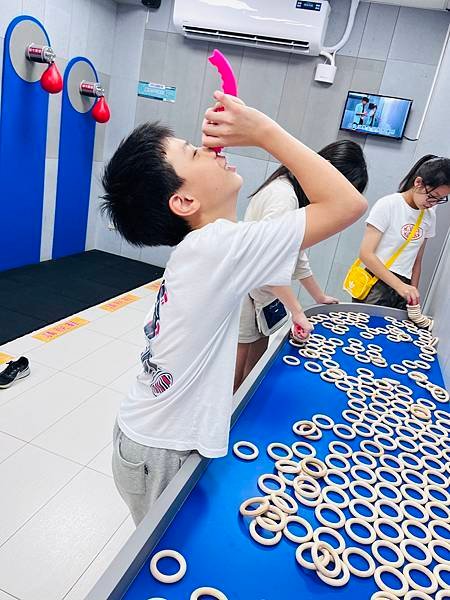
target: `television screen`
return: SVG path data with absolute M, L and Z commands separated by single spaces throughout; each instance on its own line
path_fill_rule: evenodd
M 359 133 L 387 137 L 397 139 L 402 139 L 413 100 L 350 91 L 348 94 L 341 122 L 340 129 L 352 131 Z

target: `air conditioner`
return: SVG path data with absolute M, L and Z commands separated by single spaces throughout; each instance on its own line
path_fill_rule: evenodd
M 175 0 L 173 19 L 175 28 L 186 37 L 215 43 L 219 42 L 307 55 L 318 55 L 322 48 L 330 11 L 329 1 L 325 0 L 320 1 L 286 0 L 279 1 L 273 0 Z
M 376 3 L 380 3 L 393 5 L 397 5 L 405 7 L 409 7 L 426 9 L 443 10 L 450 10 L 450 0 L 370 0 L 371 2 Z

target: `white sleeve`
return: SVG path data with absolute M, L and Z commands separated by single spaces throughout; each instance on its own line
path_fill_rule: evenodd
M 291 284 L 292 276 L 304 235 L 306 222 L 306 213 L 304 208 L 290 211 L 279 218 L 257 222 L 241 222 L 236 224 L 237 230 L 233 236 L 233 245 L 231 249 L 232 261 L 230 276 L 234 283 L 235 292 L 239 295 L 245 294 L 256 288 L 267 285 L 274 286 L 283 286 Z
M 254 196 L 251 201 L 255 212 L 258 216 L 257 220 L 265 220 L 277 218 L 289 211 L 297 210 L 298 206 L 298 201 L 293 188 L 289 183 L 278 180 L 269 184 Z
M 385 198 L 382 198 L 376 202 L 370 211 L 368 216 L 366 220 L 366 223 L 371 225 L 383 233 L 387 230 L 391 220 L 391 216 L 390 205 Z
M 301 251 L 298 257 L 297 263 L 293 274 L 291 279 L 297 279 L 299 280 L 304 279 L 313 275 L 310 265 L 308 257 L 305 251 Z

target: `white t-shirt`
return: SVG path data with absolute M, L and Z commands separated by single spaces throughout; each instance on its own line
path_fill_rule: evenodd
M 280 176 L 261 190 L 251 198 L 244 216 L 244 221 L 259 221 L 273 219 L 290 212 L 298 209 L 298 200 L 293 187 L 289 180 L 286 176 Z M 293 280 L 306 278 L 311 276 L 312 274 L 307 254 L 300 249 L 292 276 Z M 250 291 L 252 298 L 264 306 L 276 297 L 266 288 L 261 288 Z
M 153 311 L 148 316 L 144 330 L 148 341 L 147 349 L 142 354 L 143 370 L 137 377 L 128 395 L 119 408 L 118 425 L 130 439 L 147 446 L 179 450 L 197 450 L 206 457 L 218 457 L 227 454 L 229 428 L 232 409 L 232 394 L 241 300 L 250 290 L 263 285 L 289 285 L 305 230 L 305 209 L 299 209 L 279 219 L 257 223 L 236 223 L 221 219 L 187 235 L 173 252 L 166 267 L 165 274 Z
M 418 218 L 420 211 L 409 206 L 403 197 L 401 193 L 394 193 L 378 200 L 372 208 L 365 222 L 384 233 L 374 254 L 384 263 L 388 260 L 407 238 Z M 434 237 L 435 233 L 436 216 L 434 209 L 426 209 L 424 214 L 422 222 L 415 235 L 390 268 L 390 270 L 409 279 L 411 278 L 413 266 L 419 250 L 425 239 Z

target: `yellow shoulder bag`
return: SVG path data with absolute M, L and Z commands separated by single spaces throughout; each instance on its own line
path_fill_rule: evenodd
M 343 285 L 343 289 L 349 293 L 354 299 L 361 300 L 365 299 L 374 285 L 379 279 L 372 275 L 363 267 L 360 259 L 357 259 L 351 266 L 347 273 Z M 417 220 L 414 226 L 410 232 L 405 242 L 397 249 L 384 266 L 389 269 L 400 255 L 408 244 L 414 237 L 423 220 L 424 210 L 421 210 Z

